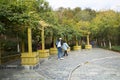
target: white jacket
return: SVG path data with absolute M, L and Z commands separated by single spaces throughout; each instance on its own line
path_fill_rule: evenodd
M 63 43 L 62 48 L 63 50 L 67 50 L 69 47 L 67 43 Z

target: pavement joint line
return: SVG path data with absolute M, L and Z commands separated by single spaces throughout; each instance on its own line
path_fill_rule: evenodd
M 82 63 L 78 65 L 74 68 L 73 67 L 73 71 L 72 69 L 69 75 L 68 80 L 71 80 L 71 76 L 74 71 L 78 68 L 84 65 L 84 63 Z
M 109 56 L 111 57 L 107 57 L 96 59 L 94 59 L 88 62 L 100 61 L 101 60 L 114 58 L 120 58 L 120 56 Z
M 110 56 L 112 57 L 107 57 L 96 59 L 90 60 L 92 61 L 87 61 L 83 63 L 77 65 L 76 67 L 72 69 L 69 75 L 68 80 L 71 80 L 71 76 L 74 71 L 78 68 L 82 66 L 91 62 L 100 61 L 101 60 L 114 58 L 120 58 L 120 56 Z
M 46 76 L 43 74 L 38 73 L 35 69 L 35 73 L 36 72 L 39 74 L 44 78 L 44 77 L 48 79 L 50 79 L 50 77 L 48 76 Z

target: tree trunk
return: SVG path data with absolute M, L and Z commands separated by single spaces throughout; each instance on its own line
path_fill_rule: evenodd
M 95 43 L 95 47 L 99 46 L 98 45 L 98 39 L 96 37 Z
M 17 45 L 17 52 L 20 52 L 19 42 Z
M 17 52 L 20 52 L 20 48 L 18 36 L 17 37 L 17 42 L 18 40 L 17 47 Z
M 106 45 L 105 41 L 103 41 L 104 45 L 105 48 L 106 46 Z
M 101 41 L 101 47 L 103 47 L 103 43 Z
M 111 49 L 111 41 L 109 39 L 109 49 Z

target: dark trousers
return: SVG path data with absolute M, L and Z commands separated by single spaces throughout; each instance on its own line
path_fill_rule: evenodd
M 64 56 L 68 56 L 67 49 L 66 51 L 65 49 L 63 57 Z

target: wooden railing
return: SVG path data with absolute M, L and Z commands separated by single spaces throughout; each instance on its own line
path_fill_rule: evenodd
M 13 55 L 1 56 L 0 61 L 1 61 L 1 65 L 2 64 L 12 61 L 20 59 L 20 54 L 13 54 Z

